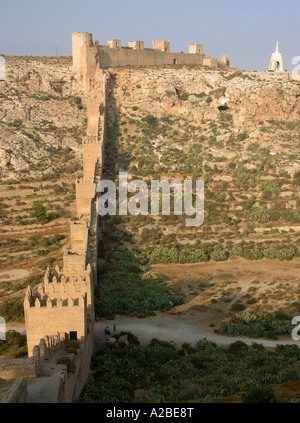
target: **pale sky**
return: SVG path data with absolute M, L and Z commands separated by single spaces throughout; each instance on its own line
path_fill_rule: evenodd
M 271 55 L 275 50 L 277 40 L 283 55 L 285 69 L 293 70 L 292 58 L 300 55 L 300 0 L 145 0 L 0 0 L 0 54 L 11 55 L 55 56 L 57 43 L 60 56 L 66 54 L 66 45 L 71 55 L 71 32 L 92 32 L 94 40 L 106 45 L 108 39 L 114 38 L 121 39 L 124 46 L 128 46 L 128 41 L 137 40 L 145 40 L 145 47 L 151 48 L 153 39 L 162 39 L 171 40 L 171 52 L 188 52 L 189 44 L 197 43 L 204 44 L 204 52 L 219 58 L 223 55 L 229 55 L 233 65 L 248 70 L 264 70 L 268 68 Z

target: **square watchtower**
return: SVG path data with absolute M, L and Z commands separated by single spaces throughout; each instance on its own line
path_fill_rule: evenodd
M 163 52 L 170 52 L 170 41 L 166 41 L 164 40 L 160 41 L 156 40 L 156 41 L 153 40 L 152 44 L 152 48 L 155 50 L 159 50 Z
M 122 46 L 121 40 L 117 39 L 112 39 L 114 40 L 108 40 L 108 47 L 112 49 L 120 49 Z
M 194 54 L 203 55 L 204 53 L 204 48 L 202 44 L 193 44 L 189 45 L 189 54 Z

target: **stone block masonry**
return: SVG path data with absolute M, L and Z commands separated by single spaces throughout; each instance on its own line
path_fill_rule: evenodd
M 90 211 L 91 201 L 95 196 L 96 189 L 96 185 L 93 178 L 91 176 L 88 178 L 76 179 L 76 206 L 77 214 L 79 217 L 83 215 L 89 215 Z M 91 174 L 87 171 L 91 169 L 87 166 L 90 165 L 91 161 L 88 162 L 84 168 L 86 173 L 89 175 Z M 95 172 L 95 169 L 92 171 Z
M 92 34 L 86 33 L 73 33 L 72 35 L 73 57 L 74 68 L 75 72 L 79 72 L 81 70 L 81 66 L 83 65 L 81 62 L 82 58 L 82 54 L 81 49 L 84 45 L 90 46 L 91 47 L 93 45 L 92 40 Z
M 40 341 L 42 334 L 47 334 L 52 335 L 58 332 L 68 333 L 70 340 L 76 332 L 76 339 L 84 342 L 87 335 L 87 295 L 71 296 L 72 291 L 75 293 L 75 288 L 69 292 L 65 294 L 63 300 L 60 296 L 54 297 L 48 292 L 43 296 L 34 296 L 29 287 L 28 289 L 24 303 L 28 353 L 29 357 L 33 357 L 33 352 L 35 347 Z
M 136 50 L 144 50 L 144 41 L 131 41 L 128 43 L 128 47 L 133 49 Z
M 160 50 L 158 51 L 169 53 L 170 51 L 170 41 L 166 41 L 164 40 L 160 41 L 156 40 L 155 41 L 153 40 L 152 44 L 152 48 L 155 50 Z
M 203 55 L 204 53 L 204 46 L 201 44 L 193 44 L 189 46 L 189 52 L 190 54 L 194 54 Z
M 83 177 L 86 179 L 93 179 L 95 176 L 95 161 L 102 162 L 102 142 L 97 140 L 98 139 L 95 139 L 91 141 L 89 140 L 85 141 L 83 145 Z

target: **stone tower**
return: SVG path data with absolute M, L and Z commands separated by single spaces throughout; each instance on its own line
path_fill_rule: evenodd
M 276 52 L 273 53 L 271 59 L 269 69 L 269 71 L 274 71 L 278 72 L 279 71 L 284 71 L 283 64 L 283 60 L 282 55 L 279 51 L 279 42 L 277 42 L 276 47 Z
M 160 41 L 156 40 L 153 40 L 152 45 L 152 47 L 154 50 L 158 50 L 164 52 L 170 52 L 170 41 L 166 41 L 164 40 Z
M 204 48 L 202 44 L 193 44 L 189 45 L 189 54 L 194 54 L 203 55 L 204 53 Z
M 81 48 L 85 45 L 92 46 L 92 34 L 88 33 L 83 33 L 77 32 L 72 34 L 72 39 L 73 61 L 73 67 L 75 72 L 79 72 L 80 71 L 82 66 L 81 57 Z

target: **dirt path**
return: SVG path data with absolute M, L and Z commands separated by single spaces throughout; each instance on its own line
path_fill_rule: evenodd
M 110 320 L 105 320 L 95 323 L 94 329 L 96 342 L 101 344 L 106 342 L 107 338 L 103 332 L 107 326 L 112 330 L 115 323 L 117 328 L 117 333 L 124 331 L 128 331 L 137 336 L 142 344 L 147 344 L 154 338 L 164 341 L 171 342 L 180 347 L 183 343 L 194 344 L 201 339 L 205 338 L 222 346 L 227 346 L 236 341 L 241 340 L 250 346 L 255 342 L 262 344 L 267 348 L 274 348 L 277 344 L 286 345 L 298 345 L 300 348 L 300 342 L 294 341 L 288 337 L 281 337 L 281 339 L 275 341 L 263 339 L 253 339 L 245 337 L 233 337 L 217 335 L 201 326 L 202 322 L 198 319 L 198 325 L 195 321 L 195 316 L 187 315 L 170 315 L 166 313 L 158 313 L 157 315 L 142 319 L 120 316 L 117 317 L 114 321 Z M 14 330 L 24 335 L 26 333 L 24 324 L 12 323 L 8 323 L 5 330 Z
M 104 329 L 108 326 L 112 330 L 114 323 L 117 328 L 117 333 L 124 331 L 128 331 L 137 336 L 142 344 L 147 344 L 154 338 L 164 341 L 172 342 L 178 346 L 184 343 L 193 344 L 202 338 L 206 338 L 211 341 L 224 346 L 229 345 L 237 340 L 241 340 L 250 346 L 254 342 L 262 344 L 268 348 L 274 348 L 277 344 L 286 345 L 290 345 L 295 344 L 300 346 L 300 342 L 293 341 L 292 339 L 287 337 L 276 341 L 261 339 L 252 339 L 244 337 L 237 337 L 221 336 L 209 331 L 201 326 L 201 322 L 195 323 L 195 317 L 188 315 L 169 315 L 165 313 L 155 316 L 141 319 L 126 317 L 118 317 L 113 321 L 103 321 L 95 323 L 95 334 L 98 341 L 105 341 Z

